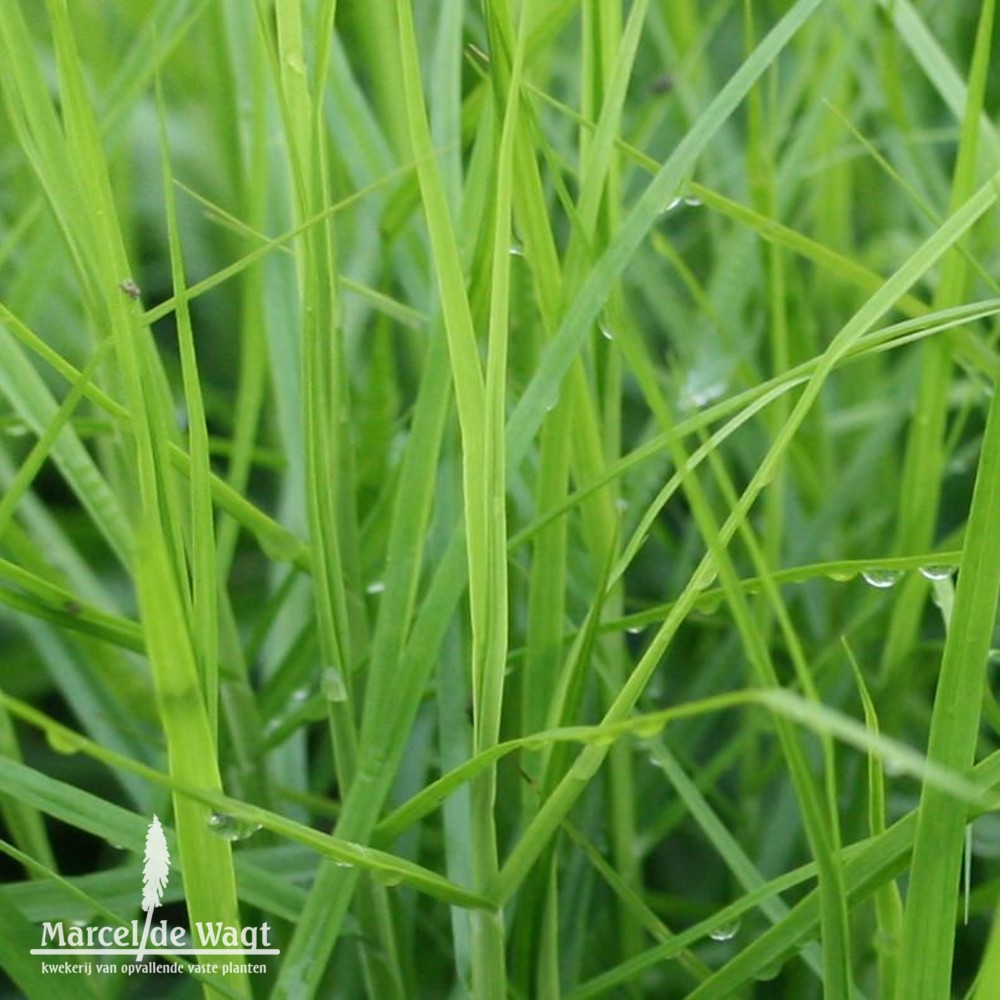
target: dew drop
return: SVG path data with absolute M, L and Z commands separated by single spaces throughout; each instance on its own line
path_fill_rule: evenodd
M 269 559 L 280 562 L 293 562 L 306 547 L 293 535 L 284 533 L 274 533 L 272 534 L 259 536 L 262 550 Z
M 340 860 L 334 860 L 333 864 L 335 867 L 343 869 L 352 869 L 355 867 L 352 863 Z
M 654 704 L 658 704 L 665 696 L 666 687 L 661 677 L 655 677 L 648 685 L 646 689 L 646 695 Z
M 736 935 L 740 928 L 740 921 L 736 920 L 731 922 L 723 923 L 710 933 L 709 937 L 713 940 L 722 942 L 732 940 Z
M 698 598 L 696 605 L 697 610 L 703 614 L 709 615 L 713 615 L 718 612 L 722 605 L 724 597 L 723 593 L 718 593 Z
M 633 730 L 635 737 L 639 739 L 652 739 L 659 735 L 664 726 L 663 720 L 654 718 L 646 720 L 640 720 L 635 723 Z
M 15 420 L 6 425 L 4 429 L 8 437 L 22 437 L 28 435 L 28 427 L 23 421 Z
M 289 699 L 291 704 L 297 706 L 304 704 L 310 697 L 311 692 L 308 687 L 303 686 L 293 691 Z
M 385 589 L 385 582 L 381 580 L 377 580 L 368 584 L 365 589 L 365 592 L 370 595 L 375 595 L 383 593 Z
M 906 774 L 906 769 L 900 761 L 894 757 L 883 758 L 883 770 L 885 775 L 889 777 L 898 777 Z
M 347 700 L 347 690 L 340 670 L 332 666 L 324 669 L 321 676 L 321 690 L 327 700 L 333 702 L 343 702 Z
M 927 565 L 919 568 L 920 574 L 930 581 L 941 581 L 949 579 L 955 571 L 955 567 L 950 565 Z
M 888 589 L 895 585 L 904 575 L 902 571 L 885 569 L 873 568 L 862 570 L 862 576 L 867 583 L 871 586 L 878 589 Z
M 683 194 L 675 197 L 668 203 L 663 212 L 668 213 L 683 207 L 700 207 L 704 204 L 701 199 L 692 195 Z
M 767 982 L 775 980 L 781 974 L 784 964 L 781 960 L 765 966 L 753 975 L 756 981 Z
M 245 840 L 261 829 L 261 824 L 243 820 L 228 814 L 219 812 L 211 812 L 207 823 L 212 831 L 227 840 L 233 842 Z
M 765 462 L 759 469 L 757 473 L 759 488 L 763 489 L 771 485 L 776 478 L 778 470 L 778 464 L 774 462 Z
M 832 569 L 827 574 L 828 578 L 836 582 L 847 582 L 856 578 L 859 571 L 852 569 Z
M 403 877 L 401 873 L 391 870 L 376 870 L 374 874 L 377 880 L 383 885 L 389 887 L 395 887 L 403 883 Z
M 46 734 L 47 741 L 49 745 L 55 752 L 66 755 L 71 755 L 80 751 L 81 747 L 81 738 L 75 734 L 67 732 L 55 730 L 49 730 Z
M 884 930 L 878 930 L 875 935 L 873 941 L 874 948 L 877 953 L 885 955 L 893 955 L 898 953 L 900 943 L 897 936 Z
M 508 250 L 509 256 L 521 257 L 525 256 L 523 248 L 520 244 L 512 243 Z
M 729 384 L 726 380 L 718 380 L 707 384 L 689 384 L 686 388 L 687 395 L 692 405 L 700 409 L 724 394 Z
M 645 630 L 647 626 L 643 625 L 636 625 L 632 626 L 628 626 L 625 630 L 627 634 L 634 635 L 638 635 L 642 634 Z
M 612 341 L 615 339 L 613 331 L 603 324 L 601 324 L 599 328 L 602 336 L 605 340 Z

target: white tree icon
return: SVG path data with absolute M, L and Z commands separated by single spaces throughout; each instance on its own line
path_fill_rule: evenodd
M 144 859 L 142 908 L 146 913 L 145 924 L 136 960 L 141 962 L 147 942 L 154 909 L 161 903 L 163 891 L 168 881 L 170 860 L 169 853 L 163 829 L 155 813 L 149 826 L 146 837 Z

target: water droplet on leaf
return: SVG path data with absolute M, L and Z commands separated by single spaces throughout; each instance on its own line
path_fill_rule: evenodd
M 690 381 L 685 390 L 690 401 L 693 406 L 700 409 L 724 394 L 729 384 L 726 380 L 718 380 L 707 384 Z
M 709 935 L 712 940 L 721 942 L 732 940 L 736 935 L 740 928 L 740 920 L 735 920 L 720 925 L 714 930 Z
M 901 579 L 904 574 L 901 570 L 870 568 L 862 571 L 862 576 L 869 585 L 878 589 L 887 589 L 892 587 Z
M 767 982 L 772 981 L 780 975 L 784 966 L 783 961 L 777 961 L 766 966 L 759 970 L 754 976 L 755 980 L 762 982 Z
M 697 610 L 702 613 L 708 615 L 712 615 L 718 612 L 723 602 L 724 596 L 721 592 L 701 597 L 697 600 L 696 605 Z
M 941 581 L 949 579 L 955 571 L 955 567 L 948 565 L 930 565 L 919 568 L 920 574 L 930 581 Z
M 56 730 L 49 730 L 46 734 L 47 740 L 51 748 L 58 753 L 68 755 L 74 754 L 80 751 L 81 747 L 81 738 L 72 733 Z
M 213 832 L 232 842 L 245 840 L 261 829 L 261 823 L 243 820 L 228 814 L 219 812 L 212 812 L 208 820 L 208 825 Z
M 854 579 L 858 575 L 858 571 L 854 569 L 831 569 L 827 574 L 828 578 L 837 582 L 847 582 Z
M 876 952 L 885 955 L 893 955 L 898 954 L 900 942 L 897 936 L 884 930 L 878 930 L 873 939 L 873 944 Z
M 299 540 L 289 533 L 274 533 L 259 535 L 262 551 L 271 561 L 290 562 L 294 561 L 305 548 Z
M 342 702 L 347 700 L 347 691 L 341 671 L 335 667 L 328 667 L 323 670 L 321 678 L 321 690 L 328 701 L 335 702 Z
M 633 732 L 636 737 L 640 739 L 651 739 L 659 735 L 665 725 L 661 719 L 652 718 L 637 721 L 634 726 Z
M 301 687 L 292 692 L 290 698 L 290 702 L 294 705 L 302 705 L 309 699 L 311 693 L 309 687 Z

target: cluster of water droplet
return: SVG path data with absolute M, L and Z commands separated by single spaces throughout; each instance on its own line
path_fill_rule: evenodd
M 861 574 L 864 580 L 871 586 L 878 589 L 887 589 L 892 587 L 902 579 L 905 571 L 898 569 L 876 568 L 862 569 Z M 931 565 L 919 567 L 920 575 L 933 582 L 939 582 L 949 579 L 955 571 L 955 567 L 948 565 Z
M 682 207 L 699 207 L 703 204 L 700 198 L 690 195 L 678 195 L 669 202 L 664 210 L 666 212 L 670 212 Z

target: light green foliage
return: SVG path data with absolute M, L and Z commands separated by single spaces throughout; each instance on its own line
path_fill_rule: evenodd
M 156 919 L 271 925 L 279 952 L 263 975 L 179 975 L 174 995 L 217 997 L 644 997 L 934 1000 L 993 996 L 1000 972 L 995 836 L 1000 708 L 991 686 L 1000 567 L 996 208 L 1000 187 L 994 4 L 697 2 L 173 0 L 112 4 L 0 0 L 0 853 L 0 966 L 23 996 L 67 995 L 29 954 L 46 919 L 118 925 L 140 920 L 143 840 L 154 812 L 162 819 L 172 867 Z M 109 998 L 139 987 L 119 973 L 91 977 L 74 991 Z M 971 845 L 971 895 L 961 898 L 965 844 Z

